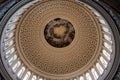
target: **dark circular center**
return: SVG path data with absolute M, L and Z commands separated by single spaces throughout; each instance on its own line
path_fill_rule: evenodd
M 58 18 L 55 19 L 50 21 L 46 26 L 44 31 L 44 35 L 47 42 L 54 47 L 60 48 L 68 46 L 73 40 L 75 36 L 75 31 L 73 25 L 68 21 L 64 19 Z

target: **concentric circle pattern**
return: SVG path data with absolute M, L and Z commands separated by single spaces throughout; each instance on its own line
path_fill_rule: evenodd
M 115 55 L 113 53 L 114 44 L 114 40 L 113 35 L 108 23 L 105 20 L 100 13 L 90 6 L 80 1 L 68 0 L 44 0 L 42 1 L 38 0 L 34 0 L 26 4 L 13 14 L 6 24 L 5 33 L 2 35 L 6 35 L 5 36 L 3 40 L 4 44 L 3 50 L 5 50 L 4 54 L 8 64 L 10 65 L 14 73 L 16 73 L 18 78 L 26 80 L 26 75 L 27 75 L 29 79 L 40 80 L 46 79 L 51 80 L 64 80 L 68 79 L 89 80 L 96 80 L 101 76 L 108 66 L 109 63 L 114 59 L 110 57 Z
M 58 1 L 54 0 L 53 1 L 49 1 L 42 3 L 38 3 L 28 9 L 23 15 L 18 23 L 17 29 L 19 40 L 17 41 L 18 43 L 18 45 L 21 51 L 20 54 L 22 54 L 28 62 L 32 65 L 36 67 L 36 69 L 52 74 L 66 74 L 74 72 L 80 69 L 86 65 L 91 60 L 94 55 L 97 55 L 98 51 L 97 50 L 99 44 L 100 46 L 99 37 L 100 39 L 99 25 L 97 25 L 97 21 L 94 18 L 91 12 L 85 7 L 81 5 L 79 5 L 71 1 L 59 0 Z M 75 29 L 75 38 L 74 40 L 68 47 L 59 49 L 54 48 L 48 45 L 48 44 L 44 38 L 44 31 L 45 27 L 49 21 L 53 20 L 56 18 L 59 18 L 66 19 L 61 21 L 67 22 L 65 20 L 67 20 L 71 22 L 73 25 Z M 52 45 L 52 41 L 48 43 L 51 43 Z M 57 24 L 59 24 L 58 21 Z M 55 31 L 56 33 L 58 32 L 56 31 Z M 50 37 L 52 35 L 51 33 Z

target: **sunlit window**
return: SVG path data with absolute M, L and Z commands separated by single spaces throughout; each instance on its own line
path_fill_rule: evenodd
M 31 73 L 32 72 L 28 71 L 23 79 L 24 80 L 29 80 Z
M 100 21 L 102 24 L 106 24 L 106 22 L 102 19 L 100 19 Z
M 79 80 L 84 80 L 84 77 L 82 75 Z
M 89 73 L 86 73 L 86 79 L 88 80 L 92 80 L 92 79 Z
M 6 49 L 12 45 L 13 45 L 14 41 L 12 40 L 8 42 L 5 42 L 5 49 Z
M 104 33 L 104 38 L 109 41 L 111 41 L 111 37 L 105 34 Z
M 17 75 L 20 79 L 21 78 L 25 70 L 25 67 L 22 67 L 18 73 Z
M 15 23 L 11 23 L 13 24 L 8 24 L 8 28 L 6 29 L 6 33 L 14 29 L 15 29 L 16 25 Z
M 17 55 L 14 55 L 13 58 L 12 56 L 10 60 L 8 60 L 10 66 L 13 62 L 14 61 L 17 59 Z
M 108 28 L 106 27 L 102 27 L 102 29 L 106 32 L 110 33 Z
M 6 52 L 5 55 L 6 53 L 6 58 L 8 58 L 15 50 L 15 48 L 11 48 L 10 50 L 6 51 Z
M 97 80 L 99 76 L 94 68 L 92 68 L 91 71 L 95 79 L 96 80 Z
M 35 74 L 32 78 L 32 80 L 36 80 L 37 78 Z
M 106 57 L 109 61 L 110 59 L 110 55 L 106 50 L 102 50 L 102 52 Z
M 100 64 L 98 63 L 96 63 L 96 66 L 100 73 L 101 74 L 103 74 L 103 70 L 104 71 Z
M 102 63 L 104 67 L 105 65 L 105 69 L 107 67 L 107 63 L 103 57 L 101 55 L 100 60 Z
M 112 52 L 112 46 L 105 42 L 104 41 L 104 46 L 109 49 L 110 52 Z
M 6 33 L 5 40 L 5 41 L 13 37 L 14 35 L 14 33 Z

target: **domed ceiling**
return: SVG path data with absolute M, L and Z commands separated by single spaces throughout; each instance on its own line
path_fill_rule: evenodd
M 7 24 L 6 32 L 4 40 L 6 43 L 7 47 L 5 46 L 6 50 L 10 46 L 14 44 L 14 48 L 18 59 L 17 60 L 21 61 L 22 66 L 25 66 L 27 71 L 25 72 L 29 71 L 34 74 L 40 77 L 43 77 L 49 80 L 57 80 L 61 79 L 61 80 L 74 78 L 82 76 L 86 78 L 87 80 L 87 75 L 90 76 L 96 80 L 99 76 L 103 74 L 104 70 L 107 68 L 112 56 L 114 56 L 113 52 L 114 44 L 114 40 L 113 35 L 109 26 L 109 25 L 102 16 L 102 15 L 93 8 L 85 3 L 81 1 L 73 0 L 44 0 L 42 1 L 38 0 L 34 0 L 36 1 L 31 1 L 27 4 L 22 7 L 13 14 L 8 22 L 9 26 Z M 14 42 L 7 43 L 7 40 L 11 40 Z M 14 39 L 11 38 L 14 36 Z M 13 63 L 9 64 L 12 65 Z M 98 76 L 93 76 L 96 75 Z

